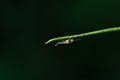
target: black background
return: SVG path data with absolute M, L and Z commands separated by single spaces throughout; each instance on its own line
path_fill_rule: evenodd
M 53 43 L 46 45 L 44 43 L 51 38 L 68 35 L 81 33 L 96 30 L 112 27 L 120 26 L 120 0 L 51 0 L 2 0 L 0 3 L 0 35 L 1 39 L 0 44 L 1 48 L 0 53 L 0 80 L 120 80 L 120 36 L 119 38 L 120 32 L 115 32 L 102 34 L 81 38 L 81 40 L 72 44 L 68 45 L 60 45 L 55 47 Z

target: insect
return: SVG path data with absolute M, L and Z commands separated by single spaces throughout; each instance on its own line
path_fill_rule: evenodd
M 55 46 L 58 46 L 60 44 L 70 44 L 74 42 L 74 41 L 78 41 L 77 40 L 71 39 L 66 39 L 68 40 L 64 40 L 56 43 Z M 78 38 L 78 40 L 79 40 L 79 39 Z

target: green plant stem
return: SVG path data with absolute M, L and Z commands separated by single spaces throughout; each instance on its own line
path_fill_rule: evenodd
M 54 41 L 63 40 L 77 38 L 87 36 L 97 34 L 106 33 L 107 32 L 120 31 L 120 27 L 113 27 L 115 28 L 110 28 L 99 30 L 89 32 L 85 33 L 77 34 L 75 35 L 65 36 L 54 38 L 53 38 L 49 40 L 44 44 L 46 44 L 50 43 Z

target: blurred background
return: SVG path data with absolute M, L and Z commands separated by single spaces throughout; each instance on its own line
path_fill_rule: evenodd
M 0 80 L 120 80 L 120 32 L 114 32 L 102 34 L 95 35 L 81 38 L 81 40 L 73 43 L 69 45 L 60 45 L 56 47 L 54 42 L 50 44 L 46 45 L 44 43 L 51 38 L 62 36 L 82 33 L 106 28 L 120 26 L 120 0 L 51 0 L 0 0 L 0 35 L 1 39 L 0 44 L 1 48 L 0 53 Z

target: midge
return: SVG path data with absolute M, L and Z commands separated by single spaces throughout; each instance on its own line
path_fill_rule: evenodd
M 64 40 L 56 43 L 55 46 L 57 46 L 61 44 L 70 44 L 74 42 L 74 41 L 78 41 L 77 40 L 71 39 L 66 39 L 68 40 Z M 78 40 L 79 40 L 79 39 L 78 38 Z

